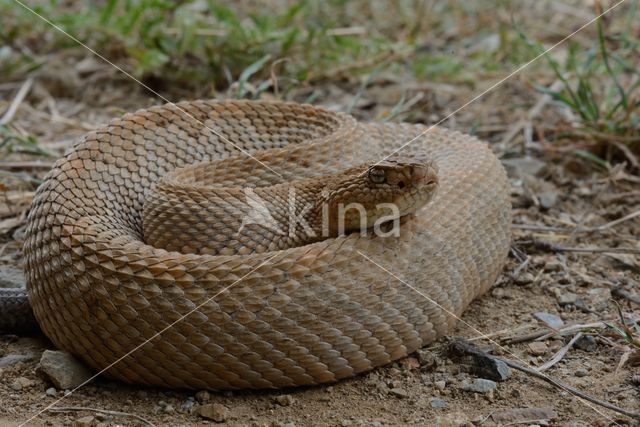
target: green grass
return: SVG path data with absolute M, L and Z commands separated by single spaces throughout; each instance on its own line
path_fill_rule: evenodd
M 218 89 L 241 86 L 233 95 L 257 97 L 262 90 L 273 90 L 272 76 L 277 74 L 280 91 L 326 79 L 341 79 L 360 74 L 367 75 L 382 63 L 387 70 L 409 74 L 419 79 L 473 84 L 475 72 L 508 64 L 497 54 L 500 44 L 489 50 L 480 49 L 468 55 L 459 49 L 458 40 L 450 40 L 442 34 L 454 34 L 461 23 L 468 27 L 462 29 L 460 42 L 464 45 L 479 43 L 505 26 L 498 22 L 489 27 L 482 22 L 495 6 L 483 2 L 455 5 L 445 1 L 427 2 L 416 0 L 406 2 L 384 1 L 309 0 L 285 2 L 285 6 L 268 7 L 272 2 L 248 2 L 239 8 L 229 1 L 112 0 L 75 2 L 70 6 L 59 0 L 29 2 L 36 11 L 78 39 L 139 78 L 180 84 L 189 88 L 207 86 Z M 80 49 L 74 41 L 54 29 L 12 0 L 0 0 L 0 36 L 6 46 L 0 50 L 0 71 L 7 77 L 17 77 L 41 66 L 47 61 L 42 56 L 58 51 Z M 249 78 L 256 80 L 251 91 L 247 90 Z
M 561 62 L 549 54 L 545 55 L 546 61 L 556 78 L 563 83 L 563 88 L 557 92 L 540 85 L 535 86 L 538 91 L 549 94 L 557 102 L 572 112 L 578 121 L 569 129 L 561 129 L 557 137 L 587 138 L 600 143 L 605 146 L 609 143 L 627 146 L 630 150 L 640 153 L 640 75 L 638 58 L 640 58 L 640 42 L 631 25 L 637 17 L 638 1 L 633 1 L 624 26 L 616 29 L 608 28 L 601 18 L 597 22 L 597 33 L 596 38 L 591 45 L 584 46 L 572 40 L 568 42 L 565 60 Z M 590 159 L 599 164 L 605 164 L 602 160 L 583 150 L 577 150 L 576 154 Z M 543 45 L 528 38 L 526 40 L 536 53 L 543 53 Z

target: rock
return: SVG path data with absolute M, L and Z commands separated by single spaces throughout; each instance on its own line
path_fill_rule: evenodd
M 437 365 L 437 356 L 431 351 L 423 349 L 419 349 L 421 350 L 416 351 L 416 357 L 422 368 L 422 369 L 429 370 L 434 369 Z
M 542 208 L 547 210 L 556 205 L 558 200 L 559 194 L 556 192 L 551 191 L 553 192 L 545 192 L 538 195 L 538 199 Z
M 391 389 L 390 388 L 389 393 L 399 398 L 406 398 L 410 397 L 409 393 L 404 389 L 399 387 L 395 387 Z
M 602 311 L 607 309 L 609 302 L 612 298 L 610 288 L 592 288 L 587 291 L 587 299 L 589 304 L 593 310 L 598 311 Z
M 578 377 L 584 377 L 588 375 L 588 372 L 586 370 L 582 369 L 578 369 L 575 373 L 575 376 Z
M 490 380 L 477 378 L 472 383 L 468 380 L 464 380 L 461 387 L 463 390 L 468 391 L 480 393 L 487 393 L 493 390 L 497 387 L 497 383 Z
M 70 425 L 73 427 L 90 427 L 93 425 L 95 418 L 94 416 L 86 416 L 77 419 L 73 421 L 74 422 Z
M 281 406 L 289 406 L 293 404 L 294 403 L 294 399 L 291 395 L 287 394 L 285 395 L 279 395 L 274 397 L 274 401 Z
M 163 407 L 163 411 L 166 413 L 172 413 L 176 410 L 175 409 L 172 404 L 167 404 Z
M 528 344 L 529 353 L 536 356 L 540 356 L 544 355 L 548 352 L 548 348 L 545 342 L 535 341 Z
M 200 403 L 206 403 L 210 401 L 211 397 L 210 393 L 205 390 L 204 390 L 197 392 L 195 395 L 195 399 Z
M 15 354 L 8 354 L 0 358 L 0 367 L 11 366 L 16 364 L 22 362 L 28 361 L 33 359 L 33 356 L 29 355 Z
M 228 415 L 228 408 L 222 404 L 214 403 L 199 406 L 198 413 L 199 415 L 204 418 L 213 420 L 215 422 L 221 423 L 225 421 Z
M 443 380 L 439 380 L 441 381 L 435 381 L 434 384 L 435 388 L 441 391 L 443 391 L 446 387 L 446 382 Z
M 548 325 L 550 328 L 558 329 L 564 326 L 564 321 L 557 315 L 545 312 L 537 312 L 533 314 L 534 317 Z
M 49 396 L 53 397 L 57 396 L 57 390 L 53 387 L 51 387 L 47 389 L 46 392 L 45 392 L 47 396 Z
M 580 297 L 576 294 L 571 292 L 568 292 L 564 293 L 560 293 L 557 297 L 558 304 L 562 306 L 567 305 L 575 305 L 579 298 Z
M 435 409 L 443 409 L 447 407 L 446 402 L 439 398 L 432 398 L 430 402 L 430 406 Z
M 407 357 L 405 358 L 400 360 L 399 363 L 402 367 L 408 370 L 414 370 L 420 368 L 421 365 L 417 359 L 413 357 Z
M 69 353 L 61 351 L 55 351 L 45 350 L 40 361 L 41 369 L 58 389 L 72 389 L 77 387 L 89 380 L 92 376 L 91 372 L 81 363 Z
M 32 387 L 35 383 L 35 382 L 25 377 L 17 377 L 11 384 L 11 388 L 16 391 L 19 391 L 26 388 Z
M 517 285 L 523 286 L 534 282 L 535 278 L 533 274 L 529 272 L 525 272 L 525 273 L 519 275 L 514 281 Z
M 575 342 L 573 346 L 578 349 L 582 350 L 586 352 L 593 352 L 597 349 L 597 344 L 594 337 L 590 335 L 583 335 Z
M 448 350 L 448 356 L 462 366 L 468 367 L 471 372 L 480 377 L 487 378 L 496 381 L 505 381 L 509 376 L 509 370 L 506 364 L 502 361 L 478 349 L 468 341 L 457 339 L 450 343 Z
M 545 263 L 544 269 L 549 272 L 554 272 L 561 271 L 564 269 L 563 265 L 560 261 L 556 259 L 553 259 Z
M 506 169 L 509 177 L 524 179 L 539 176 L 543 174 L 547 167 L 546 163 L 537 159 L 536 158 L 525 158 L 521 158 L 503 159 L 502 162 Z
M 194 404 L 194 397 L 190 397 L 180 405 L 179 411 L 183 413 L 189 413 L 193 410 Z

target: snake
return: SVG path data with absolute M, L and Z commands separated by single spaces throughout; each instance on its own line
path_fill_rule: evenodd
M 503 268 L 510 246 L 511 210 L 506 172 L 487 144 L 472 136 L 434 125 L 360 121 L 350 115 L 315 106 L 282 101 L 198 100 L 155 106 L 124 115 L 81 137 L 53 167 L 37 190 L 28 215 L 24 247 L 26 291 L 10 298 L 22 298 L 21 308 L 30 307 L 39 327 L 55 346 L 76 356 L 94 371 L 125 383 L 171 388 L 225 390 L 284 388 L 332 383 L 399 360 L 452 331 L 460 315 L 472 301 L 490 289 Z M 340 230 L 333 214 L 319 226 L 318 210 L 337 201 L 365 205 L 365 228 Z M 400 207 L 378 229 L 371 225 L 385 215 L 368 206 L 382 199 Z M 306 237 L 281 226 L 292 216 L 307 222 Z M 6 317 L 7 293 L 0 290 L 1 317 Z M 298 202 L 290 204 L 289 193 L 296 193 Z

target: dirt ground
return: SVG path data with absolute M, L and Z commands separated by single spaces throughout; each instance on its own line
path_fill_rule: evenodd
M 640 376 L 638 347 L 602 322 L 622 328 L 619 312 L 630 326 L 640 318 L 640 216 L 631 215 L 640 211 L 640 178 L 622 165 L 603 173 L 530 136 L 542 134 L 561 119 L 556 107 L 544 96 L 531 91 L 524 79 L 516 77 L 442 124 L 466 132 L 473 127 L 478 136 L 488 141 L 507 166 L 511 180 L 514 219 L 513 246 L 507 265 L 492 290 L 472 304 L 451 336 L 467 338 L 486 351 L 530 367 L 543 365 L 580 332 L 582 336 L 546 374 L 606 402 L 631 411 L 640 412 Z M 55 405 L 65 411 L 37 413 L 66 393 L 55 388 L 37 369 L 42 351 L 53 347 L 44 336 L 4 336 L 0 338 L 0 356 L 27 355 L 28 360 L 0 368 L 0 425 L 72 425 L 76 426 L 195 425 L 217 424 L 199 415 L 198 407 L 215 402 L 222 405 L 220 417 L 225 425 L 284 426 L 327 425 L 350 426 L 419 425 L 545 425 L 578 426 L 639 425 L 629 417 L 587 401 L 513 368 L 508 378 L 481 391 L 467 390 L 477 377 L 448 355 L 445 338 L 418 354 L 365 375 L 329 386 L 279 391 L 230 393 L 187 392 L 130 387 L 101 378 L 69 395 Z M 102 124 L 119 113 L 160 103 L 100 63 L 89 76 L 77 73 L 66 61 L 40 74 L 16 112 L 12 125 L 37 137 L 39 146 L 59 156 L 79 135 Z M 23 242 L 25 217 L 35 188 L 32 178 L 41 179 L 55 158 L 14 152 L 3 157 L 2 164 L 16 175 L 4 178 L 0 202 L 0 266 L 22 268 L 21 247 Z M 409 88 L 409 97 L 419 96 L 408 119 L 430 123 L 443 116 L 482 89 L 424 83 Z M 352 112 L 360 119 L 372 119 L 399 99 L 401 82 L 394 76 L 380 76 L 364 91 Z M 316 104 L 343 111 L 352 100 L 353 83 L 319 85 Z M 24 81 L 0 86 L 0 111 L 5 111 Z M 306 100 L 308 88 L 291 94 L 291 100 Z M 555 330 L 538 319 L 555 314 Z M 172 100 L 199 96 L 165 93 Z M 538 103 L 540 107 L 535 119 L 528 116 Z

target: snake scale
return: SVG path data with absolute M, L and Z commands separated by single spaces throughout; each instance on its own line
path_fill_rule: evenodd
M 510 209 L 508 184 L 503 167 L 485 144 L 471 136 L 436 127 L 418 137 L 426 128 L 422 125 L 362 123 L 347 115 L 296 103 L 244 101 L 194 101 L 154 107 L 126 115 L 83 137 L 54 167 L 38 190 L 30 211 L 24 250 L 29 301 L 40 327 L 57 347 L 71 352 L 96 371 L 125 382 L 174 388 L 207 389 L 277 388 L 334 382 L 397 360 L 451 330 L 457 318 L 472 300 L 490 288 L 504 264 L 510 241 Z M 403 220 L 397 236 L 352 233 L 284 249 L 245 254 L 184 253 L 145 244 L 142 214 L 147 194 L 160 179 L 171 172 L 203 162 L 217 162 L 213 182 L 248 189 L 325 176 L 365 162 L 377 162 L 414 137 L 401 153 L 426 153 L 438 167 L 439 189 L 431 202 Z M 169 205 L 178 212 L 185 206 L 169 199 Z

